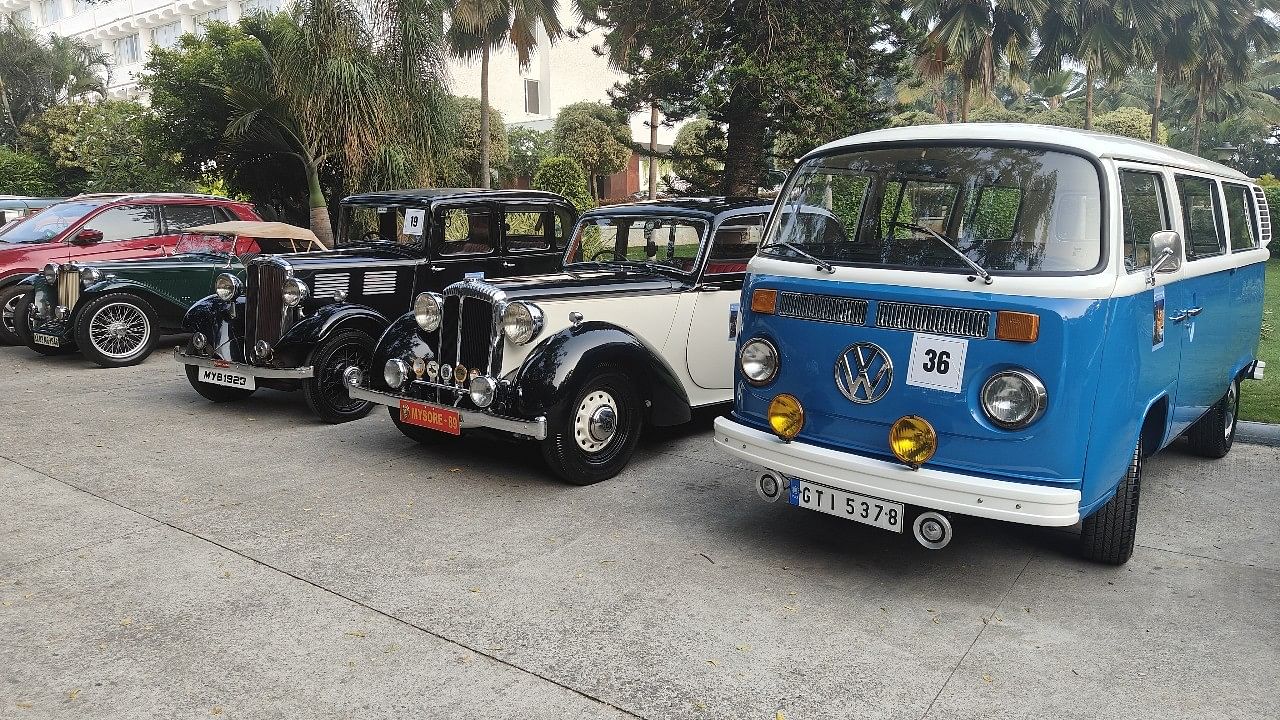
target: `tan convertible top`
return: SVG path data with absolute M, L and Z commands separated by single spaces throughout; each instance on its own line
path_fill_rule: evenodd
M 311 230 L 285 223 L 261 221 L 229 221 L 186 228 L 183 232 L 190 233 L 223 234 L 265 239 L 276 239 L 302 241 L 320 248 L 328 249 Z

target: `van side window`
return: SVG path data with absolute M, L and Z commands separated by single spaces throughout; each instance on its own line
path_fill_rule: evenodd
M 1179 175 L 1176 180 L 1181 203 L 1187 255 L 1192 261 L 1225 253 L 1225 239 L 1222 232 L 1221 211 L 1220 203 L 1215 188 L 1216 183 L 1211 179 Z
M 1155 232 L 1171 229 L 1162 177 L 1157 173 L 1127 170 L 1121 170 L 1120 175 L 1121 187 L 1124 260 L 1126 271 L 1131 272 L 1150 266 L 1150 238 Z
M 1253 249 L 1258 246 L 1257 218 L 1254 211 L 1250 189 L 1244 186 L 1230 183 L 1223 183 L 1223 188 L 1226 199 L 1226 208 L 1229 228 L 1230 246 L 1233 251 Z

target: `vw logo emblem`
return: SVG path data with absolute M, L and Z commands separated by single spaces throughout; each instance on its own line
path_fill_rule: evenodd
M 846 398 L 857 404 L 871 404 L 882 398 L 891 387 L 893 379 L 893 369 L 892 362 L 887 353 L 875 343 L 859 342 L 848 347 L 842 352 L 835 365 L 835 379 L 837 387 Z

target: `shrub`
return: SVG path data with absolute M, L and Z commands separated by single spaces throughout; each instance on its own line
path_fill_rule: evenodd
M 37 157 L 25 153 L 17 152 L 5 147 L 0 147 L 0 194 L 32 196 L 49 196 L 55 193 L 54 185 L 51 181 L 52 169 Z
M 1094 119 L 1093 128 L 1098 131 L 1141 140 L 1149 140 L 1152 117 L 1150 113 L 1135 107 L 1122 107 L 1115 110 L 1097 115 Z M 1158 130 L 1158 137 L 1161 144 L 1168 144 L 1169 136 L 1167 128 L 1161 123 Z
M 991 103 L 974 109 L 968 113 L 968 122 L 1018 123 L 1025 122 L 1025 116 L 995 103 Z
M 671 149 L 672 168 L 676 176 L 689 184 L 690 192 L 697 194 L 712 192 L 720 185 L 723 177 L 723 164 L 722 159 L 727 148 L 727 141 L 723 129 L 718 125 L 706 119 L 694 119 L 682 126 L 677 134 Z
M 632 152 L 631 130 L 626 114 L 602 102 L 580 102 L 568 105 L 561 109 L 556 118 L 553 131 L 554 153 L 574 159 L 589 176 L 604 176 L 624 170 Z
M 533 177 L 532 188 L 557 193 L 567 197 L 580 212 L 590 209 L 596 205 L 587 188 L 585 172 L 574 158 L 559 155 L 553 155 L 543 159 L 539 164 Z
M 514 178 L 523 177 L 532 178 L 542 160 L 551 155 L 552 135 L 549 131 L 540 131 L 526 127 L 514 127 L 507 132 L 510 156 L 509 167 Z
M 943 122 L 940 117 L 930 112 L 922 111 L 908 111 L 891 117 L 889 123 L 889 127 L 902 127 L 922 125 L 940 124 Z
M 1041 110 L 1026 117 L 1025 121 L 1030 123 L 1053 126 L 1073 128 L 1083 128 L 1083 117 L 1073 111 L 1061 108 L 1056 110 Z

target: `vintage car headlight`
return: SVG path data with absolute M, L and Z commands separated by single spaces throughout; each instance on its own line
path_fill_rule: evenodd
M 421 329 L 427 332 L 433 332 L 439 328 L 442 320 L 443 312 L 443 304 L 441 296 L 434 293 L 425 292 L 418 295 L 414 301 L 413 310 L 415 320 Z
M 241 294 L 242 288 L 242 283 L 236 275 L 228 273 L 223 273 L 216 277 L 214 283 L 214 292 L 222 301 L 227 302 L 234 300 Z
M 286 305 L 293 308 L 308 298 L 309 290 L 305 283 L 295 278 L 288 278 L 283 285 L 282 296 Z
M 82 286 L 86 288 L 102 280 L 103 274 L 99 269 L 91 267 L 86 267 L 81 269 L 80 274 L 80 279 Z
M 388 387 L 392 389 L 397 389 L 404 385 L 409 375 L 410 370 L 407 364 L 402 360 L 393 358 L 387 361 L 384 367 L 384 380 Z
M 505 308 L 502 318 L 503 330 L 510 341 L 518 345 L 526 344 L 536 338 L 543 328 L 543 313 L 537 306 L 530 303 L 517 301 L 511 303 Z
M 47 284 L 51 285 L 56 284 L 60 273 L 60 269 L 58 265 L 53 263 L 49 263 L 44 266 L 42 270 L 42 275 Z
M 1044 385 L 1036 376 L 1025 370 L 1005 370 L 992 375 L 981 388 L 981 402 L 984 412 L 994 425 L 1007 429 L 1019 429 L 1030 425 L 1044 413 L 1047 405 L 1047 391 Z
M 777 350 L 770 342 L 762 338 L 753 338 L 744 344 L 739 354 L 739 362 L 741 371 L 748 381 L 754 385 L 763 385 L 769 383 L 775 378 L 779 368 L 779 362 Z
M 468 389 L 471 401 L 479 408 L 488 408 L 494 401 L 497 389 L 497 384 L 492 378 L 482 375 L 471 379 Z

